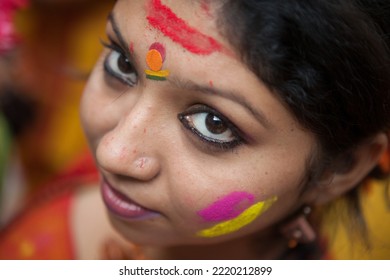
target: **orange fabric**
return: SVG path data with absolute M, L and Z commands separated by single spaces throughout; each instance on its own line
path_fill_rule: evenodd
M 63 260 L 76 258 L 75 254 L 70 222 L 70 214 L 73 200 L 74 190 L 98 179 L 98 175 L 92 157 L 88 153 L 82 157 L 73 165 L 60 175 L 50 184 L 42 188 L 41 192 L 31 200 L 22 213 L 2 232 L 0 232 L 0 259 L 52 259 L 50 260 L 59 259 Z
M 12 224 L 0 238 L 0 259 L 14 259 L 18 260 L 23 259 L 74 259 L 73 243 L 70 231 L 69 220 L 69 215 L 71 206 L 72 198 L 71 194 L 67 194 L 59 199 L 46 204 L 44 207 L 40 207 L 32 210 Z

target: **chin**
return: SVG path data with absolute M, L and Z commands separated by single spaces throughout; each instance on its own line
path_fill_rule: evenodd
M 178 242 L 179 238 L 175 235 L 159 229 L 158 222 L 153 220 L 145 221 L 128 222 L 116 217 L 109 215 L 110 221 L 115 230 L 123 237 L 130 242 L 137 245 L 150 246 L 172 246 L 179 245 Z
M 207 245 L 221 243 L 231 239 L 230 235 L 219 238 L 201 238 L 194 235 L 196 234 L 191 235 L 187 234 L 181 234 L 173 230 L 168 232 L 166 229 L 163 229 L 159 226 L 157 221 L 134 222 L 134 223 L 122 220 L 109 214 L 110 221 L 115 230 L 124 238 L 131 243 L 141 246 L 171 247 L 182 246 L 203 245 Z

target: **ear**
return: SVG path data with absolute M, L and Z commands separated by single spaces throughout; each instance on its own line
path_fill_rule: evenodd
M 373 138 L 357 147 L 353 152 L 349 159 L 345 158 L 344 160 L 352 164 L 346 169 L 335 170 L 326 175 L 315 185 L 308 189 L 303 198 L 308 205 L 319 205 L 327 203 L 346 193 L 347 192 L 358 185 L 373 168 L 377 165 L 380 158 L 387 148 L 389 143 L 388 136 L 384 133 L 379 133 Z

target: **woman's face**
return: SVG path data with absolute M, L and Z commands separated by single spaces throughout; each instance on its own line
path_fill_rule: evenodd
M 304 203 L 299 194 L 308 164 L 315 146 L 314 137 L 302 128 L 287 110 L 252 72 L 243 64 L 216 27 L 215 9 L 200 1 L 127 1 L 123 0 L 117 2 L 107 24 L 108 43 L 90 78 L 81 102 L 81 116 L 83 125 L 102 177 L 101 190 L 112 223 L 124 236 L 136 243 L 164 245 L 194 244 L 218 242 L 257 232 L 275 223 Z

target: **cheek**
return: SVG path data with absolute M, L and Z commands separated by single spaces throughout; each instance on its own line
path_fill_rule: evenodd
M 108 109 L 109 108 L 108 104 L 112 103 L 112 97 L 107 94 L 109 91 L 103 80 L 101 71 L 96 69 L 101 67 L 96 67 L 89 79 L 82 96 L 80 106 L 80 119 L 86 135 L 89 141 L 92 141 L 100 136 L 115 126 L 118 112 L 109 112 Z
M 255 202 L 255 195 L 245 192 L 233 192 L 217 200 L 205 208 L 196 213 L 206 222 L 220 222 L 198 232 L 197 235 L 201 237 L 210 238 L 216 237 L 233 233 L 248 225 L 254 221 L 271 206 L 277 199 L 276 195 L 263 201 Z
M 233 192 L 228 195 L 214 202 L 210 205 L 204 209 L 197 212 L 198 215 L 202 217 L 204 221 L 211 222 L 217 222 L 224 221 L 232 219 L 236 217 L 246 209 L 244 208 L 248 208 L 248 205 L 253 204 L 254 199 L 254 195 L 249 193 L 243 192 Z
M 92 93 L 89 84 L 91 83 L 89 82 L 84 90 L 80 105 L 80 117 L 81 123 L 85 133 L 85 134 L 89 141 L 94 131 L 94 127 L 95 125 L 93 121 L 92 123 L 92 117 L 94 113 L 94 109 L 93 111 L 94 106 L 91 105 L 91 95 Z
M 201 238 L 211 238 L 234 233 L 258 220 L 259 226 L 269 224 L 268 214 L 266 220 L 260 221 L 261 217 L 283 192 L 276 185 L 278 176 L 267 176 L 259 175 L 259 170 L 246 167 L 239 169 L 235 166 L 227 166 L 226 160 L 221 167 L 221 163 L 209 158 L 198 162 L 189 152 L 178 153 L 173 161 L 181 162 L 180 166 L 173 166 L 171 170 L 178 170 L 170 184 L 172 188 L 169 196 L 174 206 L 174 212 L 181 224 L 186 224 L 186 232 Z M 180 144 L 176 147 L 181 151 L 187 151 Z M 226 172 L 226 170 L 235 170 L 235 172 Z
M 99 64 L 98 62 L 94 69 L 89 78 L 82 95 L 80 105 L 80 116 L 83 127 L 88 131 L 90 126 L 93 125 L 93 117 L 99 109 L 96 105 L 96 97 L 100 95 L 100 90 L 99 86 L 101 82 L 100 76 L 97 69 Z
M 101 134 L 101 124 L 95 116 L 97 116 L 96 113 L 97 105 L 96 107 L 92 96 L 94 92 L 88 90 L 88 86 L 84 91 L 80 106 L 80 118 L 85 134 L 87 138 L 90 142 Z

